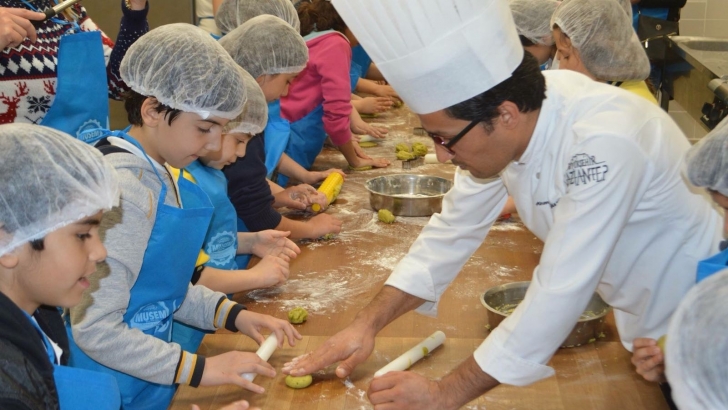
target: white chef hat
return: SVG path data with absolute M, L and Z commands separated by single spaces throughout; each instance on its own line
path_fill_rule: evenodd
M 522 61 L 523 52 L 507 0 L 333 0 L 333 5 L 387 80 L 415 113 L 424 114 L 444 109 L 483 93 L 510 77 Z

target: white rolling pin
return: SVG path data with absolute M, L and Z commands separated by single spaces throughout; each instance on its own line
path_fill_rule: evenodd
M 264 341 L 256 352 L 259 357 L 265 361 L 269 361 L 268 360 L 276 349 L 278 345 L 277 339 L 274 333 L 273 333 Z M 252 382 L 255 377 L 256 377 L 257 373 L 244 373 L 241 377 L 247 380 Z
M 359 135 L 359 142 L 374 142 L 378 141 L 378 139 L 369 135 Z
M 437 331 L 421 342 L 379 370 L 374 375 L 374 377 L 381 376 L 391 371 L 403 371 L 407 369 L 430 352 L 441 345 L 444 341 L 446 337 L 442 331 Z
M 435 164 L 439 163 L 436 154 L 432 153 L 429 153 L 425 155 L 424 159 L 424 163 L 427 164 Z M 449 160 L 444 163 L 448 164 L 452 162 L 451 161 Z

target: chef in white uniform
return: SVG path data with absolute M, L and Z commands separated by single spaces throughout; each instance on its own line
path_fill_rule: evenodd
M 373 379 L 367 395 L 377 409 L 456 409 L 501 383 L 523 386 L 554 375 L 554 370 L 546 364 L 573 327 L 595 290 L 614 308 L 617 327 L 624 347 L 630 351 L 634 337 L 658 337 L 666 332 L 670 316 L 693 283 L 696 263 L 717 251 L 721 236 L 720 215 L 697 190 L 692 191 L 680 176 L 683 155 L 691 145 L 668 114 L 636 95 L 567 70 L 540 72 L 537 61 L 521 47 L 506 0 L 333 0 L 334 6 L 400 96 L 418 116 L 435 143 L 438 159 L 458 165 L 452 190 L 445 196 L 441 214 L 435 214 L 377 295 L 347 328 L 335 335 L 314 352 L 285 365 L 283 372 L 295 375 L 308 374 L 341 360 L 335 374 L 344 378 L 373 351 L 375 334 L 398 316 L 412 310 L 435 316 L 439 299 L 474 251 L 481 245 L 510 193 L 525 225 L 544 242 L 543 252 L 524 301 L 498 326 L 464 363 L 440 380 L 429 380 L 412 372 L 395 372 Z

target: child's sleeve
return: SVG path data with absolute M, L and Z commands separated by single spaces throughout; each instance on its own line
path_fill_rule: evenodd
M 323 53 L 323 60 L 316 67 L 321 77 L 321 86 L 323 98 L 323 121 L 324 129 L 336 146 L 343 145 L 351 139 L 350 116 L 352 108 L 351 103 L 351 88 L 349 71 L 351 58 L 351 49 L 349 43 L 339 36 L 331 36 L 337 41 L 330 41 L 328 49 Z

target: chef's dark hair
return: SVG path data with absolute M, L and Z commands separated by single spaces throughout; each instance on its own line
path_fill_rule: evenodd
M 142 106 L 144 102 L 148 97 L 140 94 L 132 90 L 130 90 L 123 95 L 124 99 L 124 105 L 127 112 L 127 117 L 129 124 L 137 126 L 143 126 L 143 119 L 141 113 Z M 175 109 L 158 102 L 154 109 L 159 113 L 163 113 L 169 124 L 171 126 L 172 122 L 183 112 L 181 110 Z
M 300 22 L 300 32 L 301 36 L 305 36 L 314 31 L 334 30 L 343 33 L 347 26 L 329 0 L 311 0 L 309 1 L 302 1 L 295 6 L 297 10 Z
M 480 119 L 488 132 L 493 130 L 493 120 L 499 116 L 498 108 L 504 101 L 509 101 L 517 105 L 520 112 L 525 113 L 540 109 L 545 98 L 546 85 L 537 60 L 528 52 L 524 50 L 524 56 L 522 61 L 509 78 L 483 93 L 445 109 L 445 113 L 450 117 L 470 121 Z

